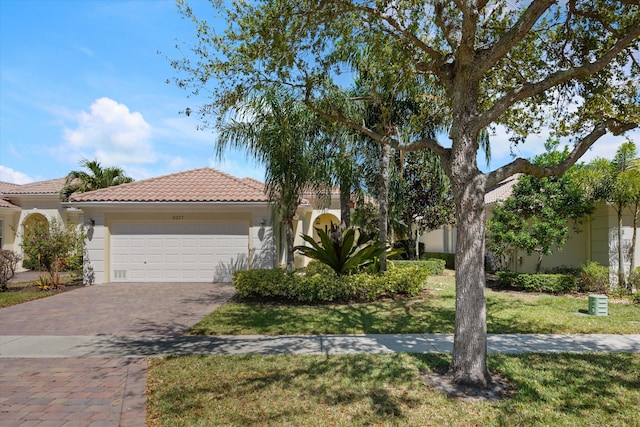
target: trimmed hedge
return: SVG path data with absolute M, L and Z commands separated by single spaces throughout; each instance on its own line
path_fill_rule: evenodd
M 561 294 L 575 292 L 579 290 L 579 284 L 577 278 L 571 275 L 555 274 L 526 274 L 509 271 L 500 271 L 496 273 L 498 277 L 498 286 L 506 288 L 512 288 L 524 290 L 530 292 L 541 292 L 555 294 Z
M 393 265 L 399 268 L 405 268 L 409 266 L 415 266 L 427 269 L 430 275 L 440 275 L 444 272 L 446 265 L 446 261 L 442 259 L 430 258 L 432 259 L 420 260 L 395 260 L 391 261 Z
M 410 296 L 418 294 L 423 288 L 429 275 L 428 269 L 418 266 L 404 266 L 400 268 L 391 268 L 383 274 L 359 273 L 350 275 L 338 276 L 330 269 L 326 269 L 317 265 L 313 265 L 304 273 L 289 273 L 281 269 L 266 270 L 258 269 L 234 272 L 233 283 L 241 298 L 255 298 L 282 299 L 308 303 L 317 302 L 360 300 L 373 301 L 385 296 L 391 296 L 399 294 Z
M 446 261 L 446 268 L 453 270 L 455 269 L 455 254 L 449 253 L 442 253 L 424 252 L 420 258 L 424 260 L 435 259 L 440 259 Z

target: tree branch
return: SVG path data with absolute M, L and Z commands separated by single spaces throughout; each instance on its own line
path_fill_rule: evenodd
M 406 29 L 402 27 L 402 25 L 390 15 L 385 15 L 370 7 L 358 5 L 354 5 L 350 2 L 340 2 L 346 7 L 350 9 L 360 11 L 385 22 L 392 28 L 407 41 L 426 54 L 435 62 L 440 62 L 443 58 L 441 53 L 431 47 L 415 35 Z
M 534 0 L 524 12 L 514 26 L 501 36 L 500 39 L 489 48 L 481 51 L 477 54 L 477 58 L 474 62 L 478 65 L 475 71 L 475 76 L 481 76 L 492 67 L 526 36 L 540 17 L 555 1 L 553 0 Z
M 537 178 L 542 178 L 554 175 L 559 177 L 578 161 L 595 142 L 609 131 L 614 135 L 619 135 L 624 132 L 638 127 L 639 123 L 624 123 L 613 119 L 609 119 L 596 125 L 594 129 L 577 143 L 572 151 L 567 158 L 559 164 L 548 167 L 543 167 L 532 164 L 529 160 L 519 158 L 508 164 L 492 172 L 487 175 L 487 188 L 490 188 L 510 177 L 518 173 L 522 173 L 531 175 Z
M 457 45 L 456 40 L 452 38 L 453 26 L 446 24 L 443 18 L 444 6 L 445 5 L 441 2 L 434 3 L 435 22 L 442 32 L 443 36 L 449 45 L 453 53 L 457 50 Z
M 446 148 L 441 145 L 434 138 L 425 138 L 407 143 L 403 143 L 389 135 L 383 135 L 365 126 L 348 119 L 340 114 L 330 114 L 316 107 L 313 103 L 308 100 L 304 100 L 303 103 L 309 108 L 321 117 L 330 121 L 341 123 L 356 131 L 360 132 L 377 142 L 383 145 L 388 145 L 398 150 L 409 152 L 410 151 L 417 151 L 423 149 L 430 149 L 440 156 L 443 162 L 448 161 L 450 156 L 450 149 Z
M 549 89 L 571 79 L 582 77 L 597 73 L 613 60 L 617 55 L 623 51 L 640 36 L 640 24 L 631 28 L 627 34 L 616 42 L 612 47 L 599 58 L 593 62 L 584 64 L 576 67 L 557 71 L 549 75 L 541 81 L 534 83 L 525 84 L 507 93 L 490 108 L 477 117 L 477 124 L 479 128 L 484 128 L 497 120 L 510 107 L 519 101 L 540 94 Z

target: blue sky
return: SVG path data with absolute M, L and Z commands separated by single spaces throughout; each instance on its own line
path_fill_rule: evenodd
M 194 24 L 181 18 L 172 0 L 0 0 L 0 181 L 22 183 L 63 177 L 71 170 L 78 169 L 81 158 L 97 159 L 105 166 L 119 165 L 133 178 L 140 179 L 207 166 L 214 167 L 239 177 L 248 176 L 263 180 L 264 169 L 238 152 L 229 152 L 221 162 L 214 157 L 215 134 L 210 130 L 198 130 L 198 117 L 177 114 L 187 107 L 196 108 L 204 99 L 189 99 L 186 92 L 165 81 L 176 74 L 165 57 L 178 58 L 177 44 L 193 40 Z M 510 161 L 508 137 L 500 131 L 492 139 L 492 169 Z M 611 157 L 625 138 L 608 136 L 597 143 L 584 159 L 588 160 L 597 156 Z M 530 139 L 515 151 L 519 156 L 529 157 L 541 152 L 546 135 Z M 213 11 L 200 0 L 191 2 L 213 15 Z M 640 143 L 640 131 L 629 134 L 636 143 Z

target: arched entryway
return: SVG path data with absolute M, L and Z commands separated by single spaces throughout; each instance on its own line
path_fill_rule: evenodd
M 22 222 L 22 239 L 34 233 L 41 233 L 49 230 L 49 221 L 46 216 L 40 213 L 32 213 L 25 217 L 25 218 Z M 30 258 L 27 253 L 23 253 L 23 259 L 28 266 Z
M 38 213 L 32 213 L 25 218 L 22 223 L 22 230 L 25 235 L 32 233 L 38 230 L 43 228 L 48 230 L 49 223 L 48 219 L 42 214 Z
M 313 236 L 314 240 L 318 241 L 319 237 L 316 229 L 320 229 L 327 232 L 331 229 L 332 225 L 339 225 L 341 220 L 334 215 L 329 213 L 325 213 L 318 216 L 313 222 Z

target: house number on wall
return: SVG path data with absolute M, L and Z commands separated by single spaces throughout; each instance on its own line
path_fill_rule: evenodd
M 182 215 L 174 215 L 173 217 L 172 215 L 172 220 L 183 220 L 184 218 L 184 216 Z

